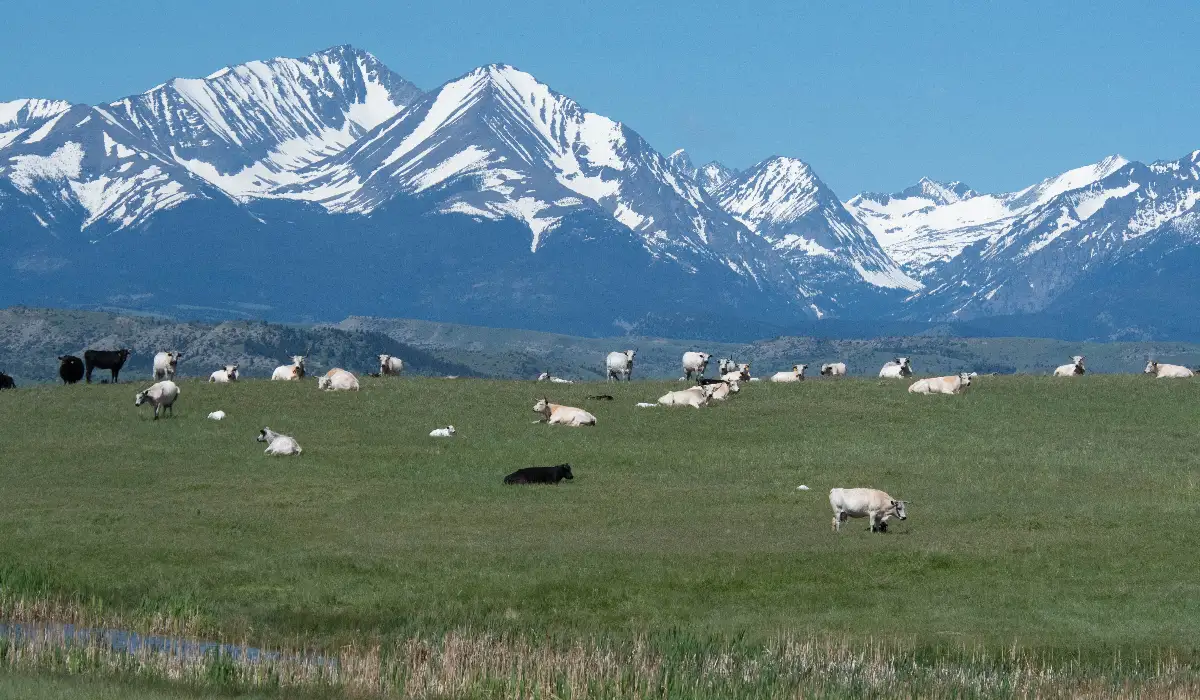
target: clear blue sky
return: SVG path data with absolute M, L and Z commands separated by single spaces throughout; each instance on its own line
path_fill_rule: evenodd
M 698 161 L 717 159 L 739 168 L 774 154 L 801 157 L 845 199 L 862 190 L 895 191 L 926 175 L 942 180 L 959 179 L 981 191 L 1007 191 L 1115 152 L 1136 160 L 1174 159 L 1200 147 L 1200 3 L 1195 0 L 1061 2 L 763 2 L 753 11 L 728 2 L 537 2 L 517 0 L 478 2 L 274 2 L 209 0 L 185 3 L 123 1 L 23 3 L 0 26 L 0 100 L 36 96 L 95 103 L 142 91 L 175 76 L 203 76 L 224 65 L 281 55 L 298 56 L 344 42 L 369 50 L 400 74 L 427 90 L 486 62 L 512 63 L 595 111 L 624 121 L 666 154 L 682 146 Z

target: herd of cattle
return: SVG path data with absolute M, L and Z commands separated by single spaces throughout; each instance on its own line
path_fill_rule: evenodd
M 711 357 L 709 353 L 689 351 L 681 356 L 682 381 L 696 381 L 695 385 L 683 390 L 669 391 L 654 402 L 638 402 L 639 407 L 678 406 L 699 408 L 721 402 L 740 392 L 742 383 L 761 381 L 750 374 L 751 364 L 719 359 L 719 378 L 705 377 Z M 835 532 L 849 518 L 868 517 L 872 532 L 886 532 L 889 518 L 907 519 L 906 501 L 894 499 L 884 491 L 864 488 L 833 488 L 829 495 Z M 153 385 L 135 395 L 135 406 L 153 405 L 155 421 L 162 415 L 173 415 L 173 406 L 181 393 L 174 381 L 181 353 L 167 350 L 156 354 L 153 363 Z M 59 375 L 64 383 L 91 382 L 94 369 L 108 370 L 114 383 L 132 352 L 128 350 L 87 350 L 82 359 L 71 355 L 59 356 Z M 597 416 L 581 408 L 553 403 L 543 396 L 533 407 L 540 423 L 578 427 L 597 425 Z M 948 376 L 917 379 L 909 385 L 908 392 L 920 394 L 958 394 L 971 385 L 974 372 Z M 553 483 L 573 478 L 569 463 L 550 467 L 537 467 L 518 470 L 504 479 L 504 484 Z M 637 349 L 609 353 L 605 362 L 607 381 L 631 381 Z M 303 451 L 295 438 L 264 427 L 256 440 L 267 443 L 267 455 L 299 455 Z M 317 388 L 327 391 L 356 391 L 361 388 L 354 373 L 335 367 L 317 379 Z M 276 368 L 270 378 L 275 381 L 298 381 L 306 377 L 306 356 L 295 355 L 290 363 Z M 1193 378 L 1193 369 L 1149 360 L 1143 373 L 1160 378 Z M 885 363 L 877 375 L 883 379 L 906 379 L 914 376 L 910 358 L 899 357 Z M 789 371 L 776 372 L 766 377 L 766 381 L 777 383 L 803 382 L 808 364 L 797 364 Z M 379 372 L 371 376 L 400 375 L 405 367 L 402 359 L 384 354 L 379 355 Z M 224 365 L 209 376 L 209 382 L 224 384 L 239 381 L 238 364 Z M 1074 356 L 1071 363 L 1055 368 L 1054 377 L 1080 376 L 1086 372 L 1084 356 Z M 821 364 L 820 375 L 827 377 L 842 377 L 848 375 L 845 362 Z M 456 432 L 453 425 L 431 431 L 430 437 L 453 437 Z M 543 372 L 537 379 L 554 383 L 574 383 Z M 0 389 L 15 387 L 11 377 L 0 372 Z M 225 415 L 219 410 L 208 417 L 219 421 Z M 607 394 L 589 399 L 612 399 Z

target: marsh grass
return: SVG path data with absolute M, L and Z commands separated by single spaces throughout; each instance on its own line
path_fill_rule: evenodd
M 544 386 L 526 382 L 365 379 L 360 394 L 323 394 L 309 384 L 246 382 L 224 387 L 185 381 L 176 418 L 154 422 L 131 406 L 136 386 L 34 387 L 1 395 L 0 621 L 57 622 L 275 649 L 288 662 L 251 663 L 239 658 L 162 658 L 53 640 L 8 640 L 2 666 L 17 673 L 124 678 L 215 692 L 320 693 L 430 697 L 700 697 L 1095 696 L 1187 697 L 1196 694 L 1196 639 L 1200 639 L 1200 585 L 1194 576 L 1199 537 L 1190 526 L 1200 494 L 1195 436 L 1200 385 L 1129 377 L 1087 377 L 1080 381 L 1029 377 L 981 379 L 964 397 L 913 397 L 902 384 L 869 380 L 811 381 L 795 387 L 752 385 L 727 405 L 705 410 L 634 409 L 676 384 L 643 381 L 603 388 L 618 399 L 598 406 L 584 400 L 598 385 Z M 870 484 L 912 501 L 909 520 L 876 537 L 855 521 L 839 536 L 829 532 L 828 487 Z M 601 421 L 593 430 L 531 425 L 533 398 L 543 395 L 590 409 Z M 505 488 L 499 480 L 516 467 L 571 461 L 577 479 L 557 487 Z M 299 459 L 267 459 L 253 437 L 264 424 L 295 435 L 306 450 Z M 460 432 L 454 440 L 432 441 L 427 431 L 451 422 Z M 218 407 L 231 416 L 218 424 L 203 418 Z

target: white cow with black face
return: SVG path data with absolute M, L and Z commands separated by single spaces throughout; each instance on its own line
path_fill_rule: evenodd
M 380 376 L 394 375 L 398 376 L 402 373 L 404 366 L 403 359 L 386 354 L 381 354 L 378 356 L 380 368 Z
M 1072 363 L 1059 366 L 1054 371 L 1053 376 L 1058 377 L 1068 377 L 1082 375 L 1085 373 L 1084 356 L 1073 356 Z
M 770 377 L 769 381 L 777 383 L 791 383 L 803 381 L 805 378 L 804 373 L 808 365 L 806 364 L 793 365 L 792 371 L 788 372 L 777 372 Z
M 264 442 L 268 445 L 264 452 L 265 454 L 273 456 L 285 456 L 300 455 L 302 450 L 295 438 L 275 432 L 268 427 L 264 427 L 256 439 L 259 442 Z
M 232 365 L 226 365 L 211 374 L 209 381 L 211 383 L 229 383 L 237 381 L 239 376 L 237 363 Z
M 820 374 L 823 376 L 846 376 L 847 372 L 846 364 L 842 362 L 836 363 L 829 363 L 821 365 Z
M 879 378 L 906 378 L 912 376 L 912 369 L 909 357 L 899 357 L 886 363 L 881 369 L 879 373 Z
M 272 381 L 300 381 L 305 375 L 305 356 L 292 356 L 292 364 L 280 366 L 275 369 L 272 375 Z
M 634 360 L 637 350 L 616 351 L 609 353 L 606 358 L 607 381 L 619 381 L 624 378 L 627 381 L 631 381 L 632 370 Z

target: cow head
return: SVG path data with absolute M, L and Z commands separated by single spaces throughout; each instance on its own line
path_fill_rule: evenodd
M 832 373 L 833 368 L 832 364 L 823 364 L 820 370 L 820 374 L 826 376 Z
M 547 398 L 543 397 L 536 402 L 532 410 L 541 414 L 546 415 L 550 414 L 550 406 Z
M 260 432 L 256 439 L 257 442 L 270 442 L 270 435 L 268 435 L 272 432 L 268 427 L 264 427 Z
M 570 463 L 563 463 L 565 464 L 557 465 L 557 467 L 563 479 L 569 480 L 573 480 L 573 475 L 571 469 Z
M 145 391 L 138 392 L 135 396 L 135 406 L 141 406 L 147 400 L 149 391 L 145 389 Z
M 809 365 L 807 364 L 801 364 L 793 366 L 794 371 L 798 373 L 799 376 L 803 377 L 806 370 Z
M 959 375 L 960 383 L 961 387 L 965 388 L 971 385 L 971 380 L 975 373 L 960 373 Z
M 323 390 L 331 388 L 332 379 L 328 376 L 323 376 L 318 378 L 318 388 Z
M 892 500 L 891 505 L 892 509 L 897 517 L 901 520 L 906 520 L 907 516 L 906 511 L 906 501 L 896 500 Z
M 386 366 L 391 358 L 390 354 L 379 354 L 378 357 L 380 366 L 382 367 Z
M 630 350 L 624 351 L 626 358 L 628 363 L 632 363 L 638 350 L 634 349 L 635 350 Z
M 449 434 L 453 435 L 457 432 L 456 431 L 453 425 L 448 425 L 447 428 Z
M 740 385 L 738 381 L 734 380 L 735 381 L 728 382 L 729 386 L 729 391 L 732 393 L 738 393 L 740 390 Z
M 537 378 L 537 381 L 548 381 L 551 376 L 549 372 L 541 372 Z
M 119 350 L 119 356 L 122 363 L 129 357 L 131 353 L 131 349 L 123 349 L 125 348 Z
M 1073 356 L 1072 360 L 1075 365 L 1075 374 L 1084 374 L 1085 370 L 1084 362 L 1085 358 L 1084 356 Z

